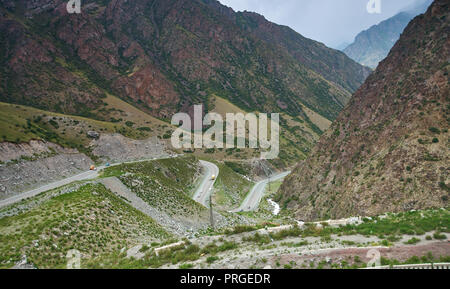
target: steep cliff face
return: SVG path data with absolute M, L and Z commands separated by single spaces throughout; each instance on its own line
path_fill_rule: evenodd
M 29 105 L 53 111 L 89 115 L 92 110 L 101 106 L 105 91 L 111 92 L 160 118 L 168 118 L 177 110 L 186 110 L 194 103 L 207 103 L 210 95 L 215 94 L 228 99 L 245 109 L 267 111 L 287 110 L 291 115 L 305 116 L 301 105 L 305 105 L 329 119 L 334 119 L 347 102 L 352 92 L 358 88 L 369 74 L 369 70 L 351 60 L 342 53 L 303 37 L 290 29 L 269 22 L 261 16 L 250 13 L 237 13 L 214 0 L 116 0 L 110 1 L 90 0 L 82 1 L 82 13 L 69 15 L 66 10 L 67 1 L 57 0 L 16 1 L 0 0 L 0 100 Z
M 378 24 L 371 27 L 367 30 L 362 32 L 356 36 L 355 41 L 343 50 L 349 57 L 361 64 L 375 69 L 378 65 L 380 61 L 386 57 L 391 49 L 398 40 L 401 34 L 410 21 L 416 16 L 424 12 L 428 8 L 432 1 L 430 0 L 426 0 L 423 4 L 407 11 L 401 12 L 394 16 Z
M 448 36 L 450 32 L 449 3 L 443 0 L 436 0 L 424 15 L 416 17 L 408 26 L 385 60 L 381 62 L 377 69 L 354 95 L 349 104 L 322 138 L 308 159 L 299 165 L 292 174 L 284 183 L 279 192 L 279 200 L 286 206 L 294 211 L 298 217 L 308 220 L 345 217 L 352 215 L 373 215 L 385 212 L 448 206 L 449 190 L 449 144 L 450 104 L 449 100 L 450 40 Z

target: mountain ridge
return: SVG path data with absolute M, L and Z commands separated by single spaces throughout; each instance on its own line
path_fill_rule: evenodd
M 155 0 L 121 1 L 84 1 L 81 15 L 68 15 L 65 9 L 65 2 L 41 0 L 34 2 L 2 0 L 0 20 L 2 33 L 0 61 L 4 65 L 0 90 L 0 100 L 33 106 L 42 109 L 58 112 L 83 114 L 89 116 L 91 110 L 100 107 L 106 90 L 159 118 L 168 119 L 172 113 L 187 110 L 193 103 L 205 103 L 210 94 L 216 93 L 247 110 L 275 111 L 287 108 L 291 115 L 304 115 L 300 104 L 304 104 L 329 119 L 333 119 L 370 72 L 338 52 L 303 37 L 299 34 L 250 14 L 234 12 L 216 1 Z M 309 50 L 319 53 L 321 57 L 312 57 Z M 274 31 L 281 34 L 270 35 Z
M 419 14 L 423 13 L 431 3 L 431 0 L 429 0 L 420 5 L 401 12 L 388 19 L 383 21 L 376 25 L 371 26 L 370 28 L 359 33 L 355 38 L 354 42 L 346 47 L 343 51 L 348 56 L 361 64 L 375 69 L 380 61 L 386 57 L 393 46 L 397 41 L 409 22 Z
M 449 122 L 449 86 L 448 75 L 450 68 L 448 61 L 450 53 L 448 34 L 449 30 L 449 5 L 447 1 L 436 0 L 424 15 L 418 16 L 408 26 L 389 54 L 355 94 L 349 104 L 330 128 L 322 137 L 306 161 L 302 162 L 286 180 L 279 191 L 278 200 L 288 208 L 294 211 L 297 217 L 307 220 L 347 217 L 353 215 L 371 216 L 387 212 L 396 212 L 417 209 L 444 207 L 448 205 L 449 189 L 448 160 Z

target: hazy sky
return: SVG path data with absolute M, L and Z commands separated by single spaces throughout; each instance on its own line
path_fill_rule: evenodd
M 331 47 L 336 47 L 345 42 L 351 43 L 356 35 L 363 30 L 386 19 L 391 17 L 399 12 L 426 0 L 381 0 L 381 14 L 368 14 L 366 7 L 369 0 L 218 0 L 223 4 L 232 8 L 237 11 L 252 11 L 263 15 L 269 20 L 278 24 L 287 25 L 306 37 L 320 41 Z

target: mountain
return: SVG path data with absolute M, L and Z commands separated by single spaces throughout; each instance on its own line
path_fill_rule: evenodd
M 348 46 L 343 50 L 349 57 L 361 64 L 372 68 L 376 68 L 379 62 L 387 56 L 390 50 L 397 41 L 407 25 L 415 16 L 424 12 L 430 4 L 432 0 L 428 0 L 421 5 L 404 12 L 401 12 L 390 18 L 378 24 L 373 26 L 357 35 L 354 42 Z
M 287 27 L 277 25 L 254 13 L 238 13 L 214 0 L 96 0 L 82 1 L 82 13 L 69 15 L 66 10 L 67 1 L 57 0 L 16 1 L 0 0 L 0 101 L 21 104 L 55 112 L 99 118 L 95 111 L 101 108 L 108 94 L 112 94 L 134 105 L 155 117 L 166 120 L 179 111 L 188 111 L 190 106 L 196 103 L 204 103 L 207 107 L 210 96 L 215 95 L 229 100 L 243 109 L 251 111 L 284 111 L 293 116 L 307 117 L 303 105 L 329 119 L 334 119 L 346 104 L 352 94 L 371 72 L 339 52 L 302 36 Z M 108 116 L 102 116 L 101 120 L 108 120 Z
M 335 49 L 342 51 L 350 45 L 350 43 L 348 42 L 342 42 L 342 43 L 336 46 Z
M 449 1 L 436 0 L 424 15 L 417 16 L 408 26 L 387 57 L 354 95 L 348 105 L 330 128 L 323 136 L 306 161 L 302 162 L 286 180 L 279 191 L 278 200 L 286 207 L 294 211 L 297 217 L 307 220 L 347 217 L 354 215 L 365 216 L 416 209 L 447 207 L 449 197 L 449 151 L 450 97 L 449 84 L 450 34 Z

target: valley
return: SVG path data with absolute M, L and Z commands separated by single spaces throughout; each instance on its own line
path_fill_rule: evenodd
M 370 259 L 369 251 L 375 249 L 383 253 L 380 265 L 418 264 L 414 258 L 424 263 L 448 263 L 447 248 L 448 230 L 449 213 L 447 209 L 411 212 L 403 214 L 387 214 L 373 218 L 355 218 L 307 223 L 297 220 L 285 212 L 274 216 L 272 207 L 267 200 L 280 186 L 278 179 L 284 177 L 287 173 L 271 177 L 269 190 L 262 199 L 260 206 L 255 202 L 252 209 L 256 212 L 231 213 L 214 209 L 214 229 L 209 222 L 208 204 L 194 202 L 207 199 L 202 193 L 212 193 L 212 173 L 219 175 L 214 164 L 202 160 L 195 165 L 196 160 L 188 156 L 173 156 L 172 158 L 124 163 L 99 168 L 86 179 L 48 190 L 41 188 L 42 193 L 2 205 L 0 212 L 2 239 L 2 252 L 6 257 L 0 263 L 7 267 L 23 261 L 25 256 L 28 264 L 42 268 L 51 267 L 64 267 L 64 250 L 69 250 L 74 239 L 82 232 L 70 231 L 65 224 L 76 221 L 80 228 L 96 226 L 97 240 L 123 240 L 110 247 L 103 246 L 100 251 L 91 246 L 90 237 L 85 240 L 77 240 L 76 248 L 81 248 L 83 268 L 206 268 L 355 268 L 364 267 Z M 267 179 L 254 185 L 240 206 L 243 211 L 249 211 L 247 205 L 255 191 L 264 194 L 261 184 L 267 185 Z M 16 239 L 23 240 L 21 253 L 13 256 L 6 254 Z M 41 220 L 52 224 L 52 231 L 43 230 L 38 226 L 30 231 L 29 225 Z M 106 232 L 114 228 L 120 239 Z M 41 253 L 53 256 L 45 260 L 40 260 Z M 181 189 L 183 187 L 192 192 L 193 199 Z M 174 183 L 166 183 L 171 179 L 177 179 Z
M 344 54 L 254 12 L 234 10 L 215 0 L 84 0 L 80 13 L 68 13 L 65 0 L 0 0 L 0 269 L 158 269 L 299 269 L 448 268 L 450 261 L 449 162 L 450 63 L 450 5 L 446 0 L 421 1 L 421 6 L 400 13 L 359 34 Z M 240 116 L 250 116 L 245 122 L 229 121 Z M 207 147 L 206 134 L 215 145 Z M 211 114 L 219 119 L 208 121 Z

